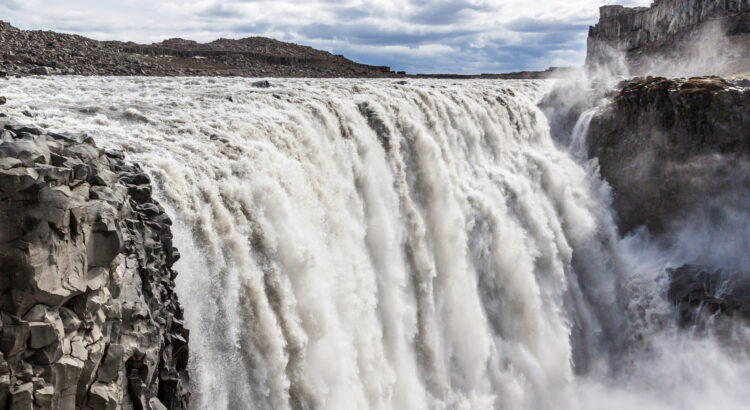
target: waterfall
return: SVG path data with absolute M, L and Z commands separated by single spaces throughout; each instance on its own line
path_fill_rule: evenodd
M 669 408 L 742 407 L 750 368 L 740 360 L 747 352 L 727 351 L 713 338 L 681 332 L 673 324 L 674 312 L 664 299 L 664 272 L 670 257 L 641 237 L 618 238 L 609 204 L 609 191 L 593 166 L 576 155 L 584 146 L 586 119 L 580 120 L 572 153 L 552 140 L 547 120 L 535 105 L 550 85 L 535 81 L 511 81 L 275 80 L 269 89 L 256 89 L 247 79 L 57 78 L 11 79 L 4 87 L 10 113 L 57 131 L 88 133 L 101 145 L 121 149 L 147 169 L 159 187 L 158 198 L 174 218 L 175 243 L 183 256 L 178 265 L 178 290 L 191 334 L 191 373 L 195 409 L 534 409 Z
M 598 111 L 599 107 L 594 107 L 583 112 L 576 122 L 571 135 L 571 140 L 568 147 L 568 151 L 576 158 L 580 161 L 585 161 L 588 156 L 586 139 L 591 121 Z

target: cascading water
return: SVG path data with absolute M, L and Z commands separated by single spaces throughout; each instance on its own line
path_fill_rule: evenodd
M 25 110 L 35 124 L 59 131 L 89 133 L 102 145 L 122 149 L 147 169 L 160 187 L 159 199 L 175 220 L 175 242 L 184 258 L 177 264 L 179 293 L 190 331 L 194 408 L 397 409 L 441 408 L 454 409 L 740 408 L 750 402 L 744 386 L 750 377 L 745 350 L 726 348 L 712 336 L 680 331 L 674 326 L 674 313 L 664 298 L 663 272 L 671 259 L 639 237 L 618 239 L 607 200 L 608 188 L 598 177 L 595 164 L 583 164 L 553 142 L 547 122 L 535 103 L 549 87 L 546 83 L 519 81 L 412 81 L 402 85 L 389 80 L 277 80 L 271 89 L 254 89 L 246 79 L 14 78 L 3 85 L 11 114 L 20 117 Z

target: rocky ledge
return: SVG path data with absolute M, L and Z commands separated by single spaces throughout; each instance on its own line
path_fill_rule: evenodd
M 188 332 L 183 325 L 183 313 L 173 289 L 176 274 L 171 267 L 180 255 L 172 245 L 171 222 L 161 206 L 152 199 L 150 180 L 138 165 L 126 162 L 122 152 L 99 149 L 91 138 L 58 135 L 15 123 L 0 115 L 0 409 L 187 409 L 189 399 L 187 366 L 188 356 Z
M 627 81 L 610 104 L 602 109 L 592 120 L 587 138 L 589 156 L 598 159 L 602 175 L 611 186 L 614 194 L 613 205 L 617 213 L 619 227 L 624 234 L 644 224 L 651 232 L 661 232 L 673 221 L 683 217 L 705 199 L 731 192 L 739 192 L 750 183 L 750 81 L 740 80 L 735 82 L 713 77 L 682 79 L 649 78 Z

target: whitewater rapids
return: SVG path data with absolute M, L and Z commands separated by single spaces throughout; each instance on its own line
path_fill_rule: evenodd
M 191 371 L 194 409 L 662 409 L 745 408 L 750 402 L 750 367 L 745 349 L 727 347 L 713 334 L 699 334 L 677 329 L 674 311 L 664 299 L 665 267 L 679 263 L 638 237 L 620 239 L 612 222 L 608 187 L 599 179 L 595 163 L 586 163 L 555 141 L 536 103 L 549 88 L 548 82 L 524 81 L 273 80 L 271 89 L 257 89 L 246 79 L 193 79 L 56 77 L 13 79 L 0 84 L 0 92 L 10 100 L 6 110 L 15 118 L 58 132 L 86 133 L 102 146 L 125 150 L 128 159 L 141 163 L 157 183 L 157 196 L 175 221 L 175 243 L 184 257 L 177 265 L 179 294 L 191 333 Z

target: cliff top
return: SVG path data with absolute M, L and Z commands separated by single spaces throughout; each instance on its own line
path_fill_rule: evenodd
M 650 9 L 647 7 L 627 7 L 619 5 L 600 6 L 600 18 L 607 18 L 625 14 L 631 14 L 648 11 Z

